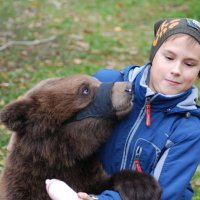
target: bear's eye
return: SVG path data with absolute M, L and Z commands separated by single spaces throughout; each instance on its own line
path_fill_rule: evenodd
M 84 86 L 82 90 L 82 94 L 85 95 L 89 95 L 90 93 L 90 88 L 88 86 Z

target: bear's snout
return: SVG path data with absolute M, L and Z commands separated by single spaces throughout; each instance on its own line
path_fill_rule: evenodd
M 112 96 L 112 101 L 113 107 L 116 111 L 116 115 L 118 119 L 120 119 L 122 118 L 130 112 L 133 106 L 133 96 L 132 83 L 130 82 L 115 82 L 113 87 Z

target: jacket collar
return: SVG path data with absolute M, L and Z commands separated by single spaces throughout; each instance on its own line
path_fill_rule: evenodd
M 138 103 L 142 105 L 143 104 L 145 103 L 145 97 L 150 97 L 151 99 L 151 103 L 152 109 L 157 110 L 164 110 L 171 113 L 174 112 L 184 112 L 196 110 L 198 107 L 197 106 L 196 102 L 198 98 L 198 90 L 196 86 L 193 86 L 186 91 L 182 93 L 174 95 L 165 95 L 160 93 L 156 93 L 149 88 L 148 86 L 149 76 L 151 64 L 149 63 L 141 67 L 133 69 L 129 71 L 129 80 L 134 82 L 135 86 L 134 90 L 135 94 L 135 98 L 136 104 Z M 198 108 L 199 117 L 200 116 L 200 112 Z

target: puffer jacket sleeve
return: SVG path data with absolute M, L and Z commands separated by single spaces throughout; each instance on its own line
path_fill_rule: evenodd
M 107 190 L 105 191 L 99 195 L 96 196 L 100 199 L 98 200 L 121 200 L 121 198 L 119 194 L 120 193 L 114 192 L 116 191 Z
M 200 122 L 199 118 L 192 118 L 188 124 L 185 120 L 180 123 L 176 128 L 174 132 L 169 138 L 169 146 L 163 154 L 154 170 L 152 174 L 159 182 L 163 190 L 162 200 L 188 200 L 192 199 L 193 191 L 189 183 L 195 172 L 199 164 L 200 160 Z M 191 120 L 193 120 L 191 124 Z
M 109 69 L 102 69 L 98 71 L 94 74 L 92 75 L 96 78 L 102 82 L 109 82 L 124 81 L 128 81 L 128 74 L 130 70 L 140 66 L 134 65 L 129 65 L 127 66 L 121 70 Z

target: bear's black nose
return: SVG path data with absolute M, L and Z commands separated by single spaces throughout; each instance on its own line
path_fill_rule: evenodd
M 126 89 L 125 87 L 125 92 L 126 92 L 131 95 L 133 94 L 132 86 L 132 82 L 127 82 Z

